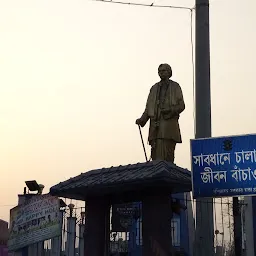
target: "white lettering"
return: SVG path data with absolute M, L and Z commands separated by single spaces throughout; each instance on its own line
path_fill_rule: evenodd
M 230 191 L 227 189 L 220 189 L 216 188 L 212 191 L 216 194 L 222 194 L 227 193 Z
M 204 170 L 206 172 L 202 172 L 201 175 L 201 180 L 205 183 L 213 183 L 213 176 L 212 169 L 209 167 L 205 167 Z
M 203 166 L 203 155 L 201 154 L 202 155 L 194 156 L 192 157 L 195 159 L 194 164 L 198 164 L 199 166 Z
M 212 172 L 214 173 L 214 179 L 218 180 L 218 182 L 219 182 L 224 179 L 225 183 L 226 181 L 226 175 L 227 171 L 220 171 L 216 172 Z
M 243 151 L 243 150 L 239 152 L 235 152 L 236 159 L 236 163 L 240 163 L 240 162 L 244 163 L 245 161 L 256 162 L 256 150 L 254 149 L 251 151 Z
M 250 168 L 244 169 L 240 169 L 236 166 L 233 168 L 235 169 L 230 171 L 234 174 L 232 174 L 232 178 L 233 178 L 238 182 L 245 181 L 248 180 L 246 179 L 251 180 L 251 170 Z
M 219 154 L 219 163 L 222 165 L 224 165 L 227 161 L 229 165 L 230 163 L 230 153 L 223 153 Z
M 230 192 L 235 193 L 239 193 L 243 192 L 243 188 L 233 188 L 235 189 L 230 189 Z
M 205 162 L 209 167 L 212 164 L 216 166 L 221 164 L 222 165 L 226 164 L 224 163 L 229 163 L 230 165 L 230 153 L 222 153 L 220 154 L 217 152 L 218 153 L 205 155 L 201 154 L 196 156 L 193 156 L 194 161 L 194 165 L 195 164 L 199 166 L 203 166 Z
M 244 157 L 246 161 L 255 162 L 256 153 L 255 149 L 252 151 L 245 151 L 244 153 Z

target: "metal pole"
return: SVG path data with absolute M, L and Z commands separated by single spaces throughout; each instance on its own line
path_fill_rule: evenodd
M 196 59 L 196 65 L 195 76 L 196 80 L 195 89 L 195 138 L 204 138 L 211 137 L 211 105 L 210 82 L 210 47 L 209 24 L 209 0 L 196 0 L 196 29 L 195 33 L 196 39 L 195 53 Z M 210 256 L 214 255 L 214 235 L 213 212 L 213 199 L 201 199 L 196 201 L 196 231 L 195 252 L 194 256 Z
M 70 217 L 67 218 L 67 246 L 66 251 L 68 256 L 74 256 L 75 254 L 75 248 L 76 230 L 76 217 L 73 217 L 71 213 Z
M 65 209 L 60 209 L 61 226 L 61 233 L 59 239 L 59 252 L 60 252 L 58 256 L 61 256 L 62 254 L 63 244 L 63 240 L 64 234 L 63 229 L 64 215 Z
M 84 254 L 84 237 L 85 225 L 84 223 L 80 223 L 79 226 L 79 256 L 83 256 Z

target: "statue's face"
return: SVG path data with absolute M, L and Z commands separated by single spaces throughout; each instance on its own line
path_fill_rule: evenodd
M 162 81 L 163 80 L 169 79 L 169 72 L 167 67 L 163 65 L 164 66 L 159 67 L 158 72 L 159 75 Z

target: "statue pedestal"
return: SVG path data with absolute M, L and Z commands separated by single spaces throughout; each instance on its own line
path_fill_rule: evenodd
M 99 198 L 92 198 L 87 200 L 86 207 L 86 223 L 84 237 L 84 255 L 97 256 L 104 256 L 106 251 L 108 251 L 109 242 L 106 239 L 108 234 L 109 238 L 110 226 L 110 204 L 106 201 L 104 197 Z
M 172 255 L 172 240 L 171 219 L 172 215 L 171 204 L 171 197 L 169 193 L 159 193 L 157 196 L 153 195 L 144 196 L 142 199 L 142 217 L 143 249 L 143 255 L 150 256 L 155 256 L 159 255 L 164 256 L 168 256 Z

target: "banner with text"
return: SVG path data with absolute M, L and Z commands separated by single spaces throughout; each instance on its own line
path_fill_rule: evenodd
M 10 214 L 10 234 L 8 243 L 8 247 L 9 251 L 14 251 L 31 244 L 46 240 L 61 235 L 61 216 L 60 212 L 59 199 L 48 194 L 35 196 L 31 199 L 27 201 L 23 204 L 11 209 Z
M 240 136 L 236 136 L 200 139 L 191 140 L 192 171 L 193 191 L 193 198 L 208 197 L 217 197 L 230 196 L 249 195 L 256 194 L 256 135 L 244 135 Z

